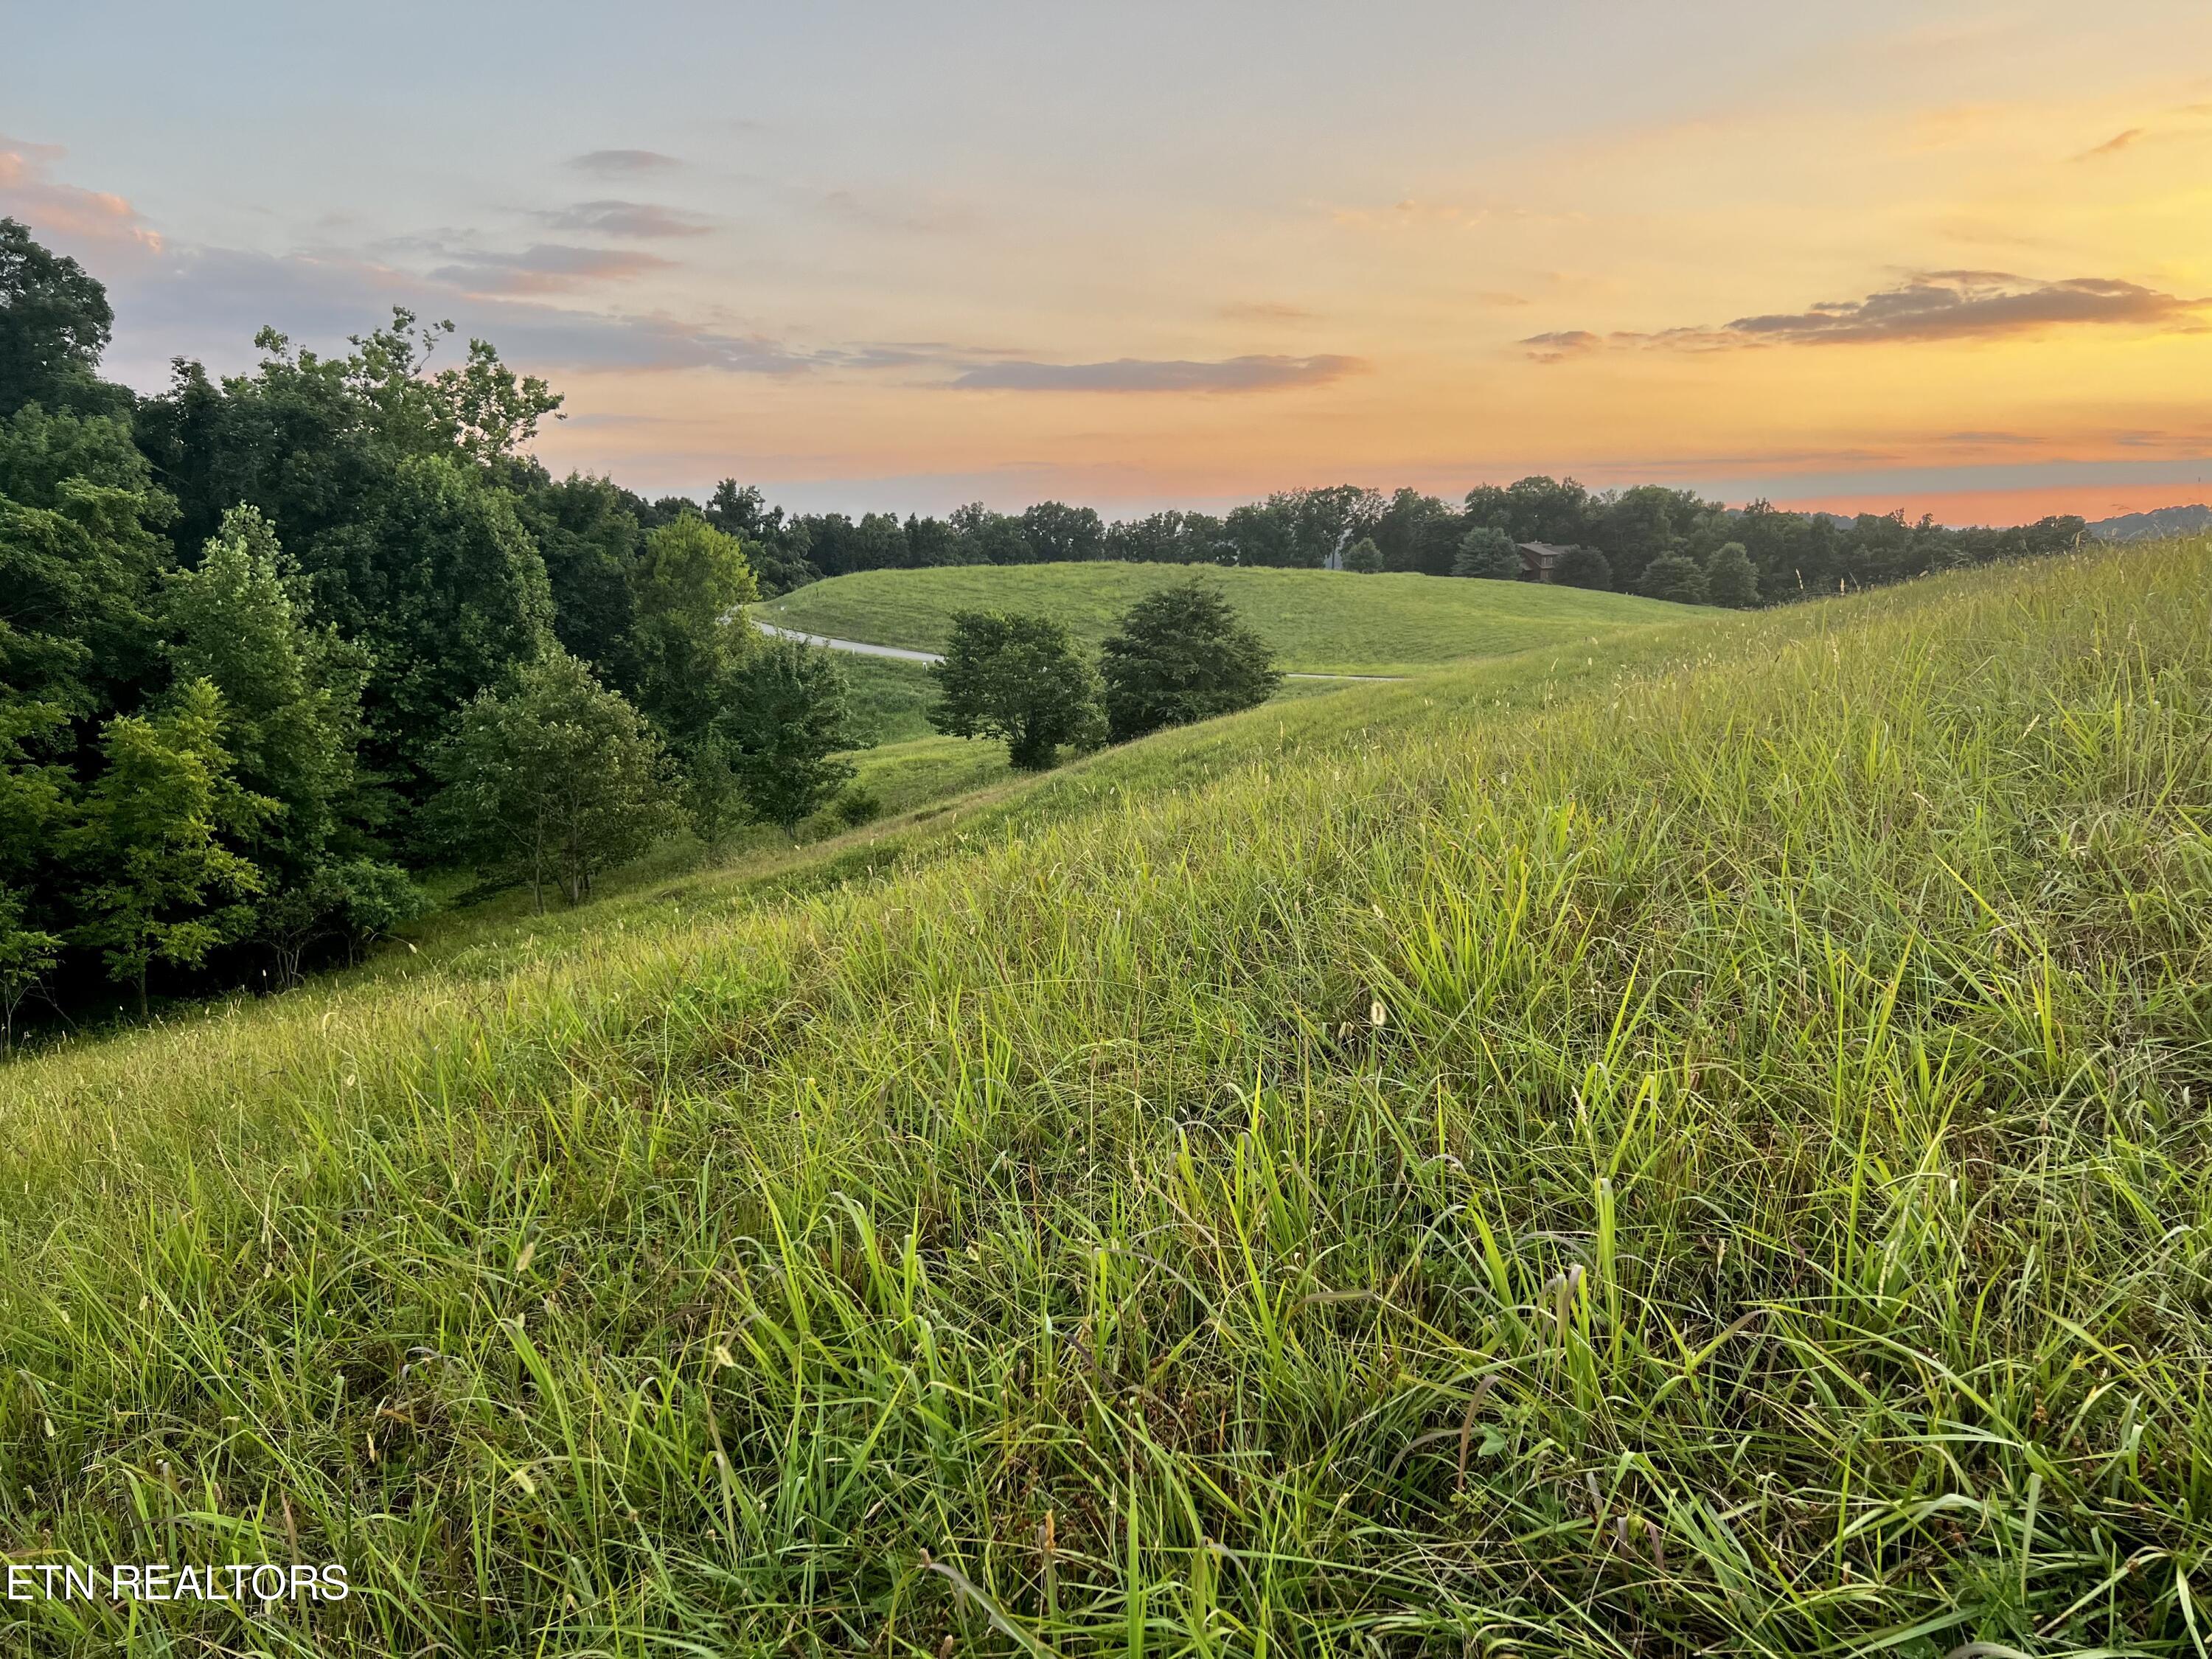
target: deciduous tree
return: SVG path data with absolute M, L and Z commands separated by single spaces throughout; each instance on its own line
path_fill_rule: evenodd
M 1218 586 L 1201 577 L 1158 590 L 1131 605 L 1101 650 L 1100 668 L 1109 738 L 1122 742 L 1154 730 L 1226 714 L 1265 702 L 1281 684 L 1270 647 L 1243 622 Z
M 997 738 L 1007 743 L 1010 762 L 1018 769 L 1035 771 L 1049 767 L 1060 745 L 1094 748 L 1104 737 L 1097 672 L 1075 644 L 1066 626 L 1048 617 L 994 612 L 956 613 L 944 659 L 930 670 L 940 694 L 928 717 L 935 729 L 955 736 Z

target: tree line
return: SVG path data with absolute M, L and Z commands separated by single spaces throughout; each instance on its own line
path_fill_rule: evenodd
M 1352 485 L 1280 491 L 1221 515 L 1176 509 L 1109 523 L 1094 509 L 1048 501 L 1009 514 L 970 503 L 945 518 L 886 514 L 793 515 L 763 509 L 759 493 L 725 481 L 708 508 L 773 550 L 775 589 L 865 569 L 1097 560 L 1406 572 L 1437 575 L 1520 576 L 1519 544 L 1541 543 L 1571 550 L 1552 578 L 1586 587 L 1644 593 L 1692 603 L 1757 605 L 1885 584 L 1932 572 L 2073 548 L 2086 532 L 2085 520 L 2068 515 L 2017 527 L 1953 529 L 1899 513 L 1842 517 L 1781 510 L 1761 500 L 1737 510 L 1687 491 L 1652 485 L 1593 493 L 1575 481 L 1540 476 L 1470 489 L 1458 505 L 1406 488 L 1390 494 Z

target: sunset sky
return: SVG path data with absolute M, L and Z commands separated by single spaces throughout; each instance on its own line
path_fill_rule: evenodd
M 1120 513 L 1346 481 L 1445 493 L 1543 471 L 1601 487 L 1661 481 L 1725 497 L 1993 522 L 2212 500 L 2212 7 L 2199 0 L 2008 4 L 1759 3 L 893 5 L 27 5 L 0 0 L 0 206 L 107 283 L 118 315 L 110 372 L 152 390 L 179 353 L 238 370 L 264 322 L 322 349 L 404 305 L 485 337 L 568 395 L 543 457 L 658 494 L 737 476 L 793 507 L 941 511 L 972 497 L 1009 509 L 1051 495 Z

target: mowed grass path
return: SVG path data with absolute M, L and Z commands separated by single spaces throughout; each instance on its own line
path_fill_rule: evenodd
M 757 608 L 764 620 L 827 636 L 931 651 L 942 650 L 955 612 L 992 609 L 1042 613 L 1066 623 L 1079 639 L 1096 647 L 1133 600 L 1160 587 L 1199 575 L 1220 584 L 1251 626 L 1277 648 L 1279 666 L 1292 672 L 1401 675 L 1455 659 L 1502 654 L 1577 640 L 1625 626 L 1680 621 L 1710 612 L 1638 598 L 1534 584 L 1394 574 L 1101 562 L 1006 567 L 964 567 L 864 572 L 813 584 Z
M 632 905 L 511 970 L 321 987 L 0 1071 L 0 1539 L 14 1560 L 344 1561 L 359 1591 L 335 1607 L 0 1601 L 0 1633 L 28 1650 L 1125 1654 L 2198 1654 L 2212 1543 L 2212 554 L 2200 543 L 1966 574 L 1777 615 L 1720 618 L 1266 708 L 1127 747 L 758 875 Z

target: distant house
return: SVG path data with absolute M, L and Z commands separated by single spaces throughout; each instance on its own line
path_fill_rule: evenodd
M 1554 580 L 1554 570 L 1559 560 L 1571 550 L 1567 547 L 1542 542 L 1533 541 L 1516 544 L 1522 558 L 1524 578 L 1549 583 Z

